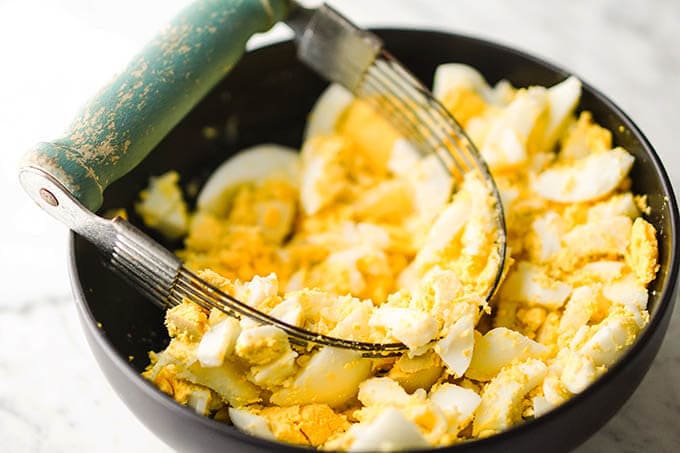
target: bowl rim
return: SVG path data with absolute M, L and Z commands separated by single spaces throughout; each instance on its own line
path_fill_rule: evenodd
M 655 331 L 673 305 L 673 296 L 678 280 L 680 244 L 677 237 L 680 220 L 677 203 L 670 179 L 656 151 L 644 134 L 627 114 L 607 96 L 577 75 L 582 84 L 583 90 L 587 91 L 613 113 L 621 119 L 624 126 L 640 143 L 650 160 L 663 188 L 663 195 L 670 214 L 670 236 L 669 259 L 670 267 L 664 284 L 658 296 L 658 305 L 648 324 L 621 358 L 601 376 L 584 390 L 542 416 L 516 425 L 507 430 L 486 438 L 478 439 L 435 450 L 446 451 L 459 451 L 490 446 L 511 441 L 512 438 L 551 422 L 610 383 L 617 374 L 621 373 L 633 356 L 639 353 L 651 339 Z M 139 387 L 151 399 L 186 419 L 199 423 L 207 428 L 220 431 L 239 440 L 252 445 L 282 451 L 315 451 L 312 448 L 268 440 L 247 434 L 233 426 L 196 413 L 190 408 L 179 404 L 171 397 L 157 389 L 152 383 L 145 379 L 124 359 L 99 327 L 87 301 L 87 295 L 80 281 L 77 262 L 76 232 L 71 231 L 69 235 L 69 256 L 68 269 L 78 311 L 97 345 L 106 351 L 116 367 Z M 471 35 L 433 28 L 429 29 L 403 26 L 389 27 L 373 27 L 369 29 L 377 34 L 404 33 L 435 36 L 465 42 L 473 42 L 532 62 L 564 76 L 575 74 L 545 59 L 508 45 Z M 293 40 L 284 39 L 251 49 L 246 53 L 253 53 L 274 47 L 291 45 Z M 434 451 L 433 449 L 409 450 L 410 451 Z

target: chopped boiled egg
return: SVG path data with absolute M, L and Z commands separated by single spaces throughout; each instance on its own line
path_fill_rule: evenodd
M 477 172 L 469 172 L 458 182 L 433 153 L 424 153 L 383 118 L 380 111 L 334 84 L 325 91 L 310 116 L 301 153 L 276 145 L 257 146 L 229 159 L 212 176 L 201 193 L 179 257 L 206 282 L 255 309 L 295 327 L 355 342 L 404 343 L 410 350 L 393 357 L 364 357 L 360 352 L 334 347 L 304 348 L 282 330 L 244 315 L 237 320 L 220 310 L 206 310 L 188 300 L 167 311 L 166 324 L 171 340 L 163 351 L 149 354 L 151 364 L 142 375 L 179 403 L 221 421 L 230 417 L 237 428 L 258 437 L 327 450 L 394 450 L 444 447 L 501 432 L 531 417 L 539 417 L 583 391 L 618 361 L 649 322 L 650 285 L 659 268 L 659 247 L 654 226 L 640 217 L 651 214 L 645 195 L 633 194 L 629 172 L 634 158 L 621 148 L 613 148 L 612 133 L 598 125 L 589 112 L 575 113 L 582 86 L 573 76 L 550 88 L 534 87 L 517 89 L 504 79 L 491 88 L 479 72 L 463 64 L 439 66 L 435 75 L 435 95 L 464 128 L 485 157 L 499 189 L 508 233 L 505 267 L 497 294 L 488 298 L 500 261 L 494 196 Z M 173 195 L 158 189 L 156 207 L 181 197 L 176 177 L 163 176 Z M 190 215 L 180 210 L 168 214 L 170 224 Z
M 515 362 L 531 358 L 542 358 L 548 351 L 546 347 L 515 331 L 503 327 L 499 327 L 489 331 L 484 335 L 476 334 L 475 345 L 471 362 L 465 375 L 475 380 L 486 381 L 493 379 L 503 368 Z
M 655 229 L 650 223 L 641 218 L 636 218 L 632 226 L 631 235 L 628 249 L 626 255 L 626 262 L 633 270 L 637 279 L 643 286 L 653 281 L 659 268 L 658 259 L 658 246 Z
M 238 409 L 231 407 L 229 409 L 229 417 L 235 427 L 245 432 L 255 436 L 270 440 L 275 440 L 274 436 L 268 426 L 266 419 L 249 411 L 246 409 Z
M 290 351 L 290 346 L 288 342 L 288 338 L 284 331 L 276 327 L 269 325 L 264 325 L 243 330 L 236 341 L 235 348 L 236 355 L 254 365 L 260 365 L 269 363 Z
M 454 323 L 450 328 L 446 336 L 436 343 L 435 350 L 442 360 L 450 373 L 457 377 L 463 376 L 469 366 L 473 356 L 474 340 L 474 320 L 472 315 L 466 315 Z
M 280 176 L 290 180 L 295 180 L 299 164 L 299 153 L 294 149 L 274 144 L 264 144 L 240 151 L 214 171 L 204 185 L 197 198 L 198 209 L 219 215 L 224 214 L 235 191 L 241 185 L 262 180 L 273 175 Z
M 499 117 L 488 132 L 483 144 L 480 149 L 481 154 L 491 169 L 499 171 L 513 168 L 526 162 L 531 144 L 530 139 L 534 130 L 541 127 L 548 103 L 547 89 L 540 87 L 532 87 L 526 90 L 520 91 Z
M 549 114 L 542 146 L 546 150 L 550 150 L 557 141 L 569 119 L 573 113 L 578 103 L 581 93 L 581 83 L 575 76 L 571 76 L 560 83 L 555 85 L 548 89 L 548 96 Z
M 182 192 L 178 184 L 179 176 L 177 172 L 171 171 L 160 176 L 150 178 L 149 187 L 140 193 L 140 201 L 135 204 L 135 210 L 142 218 L 146 225 L 159 231 L 168 239 L 177 239 L 186 234 L 189 223 L 189 218 L 186 204 L 183 198 Z
M 432 389 L 429 396 L 432 402 L 439 407 L 449 420 L 449 425 L 456 433 L 467 425 L 471 421 L 473 416 L 481 401 L 480 397 L 475 391 L 452 384 L 448 383 L 443 383 Z
M 313 107 L 308 119 L 304 134 L 306 139 L 319 135 L 326 135 L 334 132 L 338 119 L 344 111 L 354 100 L 354 95 L 341 85 L 331 83 L 318 99 Z
M 510 273 L 503 285 L 501 289 L 501 297 L 528 304 L 543 306 L 547 308 L 554 309 L 561 307 L 571 292 L 571 286 L 567 284 L 553 279 L 548 276 L 545 269 L 531 263 L 524 261 L 520 261 Z
M 416 350 L 425 345 L 437 335 L 439 329 L 436 321 L 433 316 L 422 311 L 409 308 L 392 307 L 386 305 L 376 308 L 369 322 L 369 326 L 378 327 L 386 330 L 390 336 L 405 344 L 411 350 Z
M 345 188 L 347 181 L 347 170 L 342 164 L 343 156 L 348 146 L 347 140 L 335 135 L 318 136 L 307 142 L 302 149 L 302 174 L 300 186 L 300 199 L 304 212 L 309 215 L 315 214 L 323 208 L 334 201 Z
M 529 359 L 506 368 L 497 375 L 483 390 L 480 403 L 475 413 L 473 424 L 473 435 L 481 437 L 487 437 L 508 428 L 521 419 L 521 401 L 531 390 L 540 384 L 547 372 L 547 366 L 539 360 Z
M 197 350 L 197 358 L 203 367 L 220 366 L 223 362 L 225 356 L 231 355 L 234 349 L 236 342 L 241 330 L 239 322 L 234 318 L 229 317 L 224 320 L 210 327 L 208 331 L 202 337 Z
M 271 395 L 270 401 L 275 404 L 283 406 L 299 404 L 324 403 L 332 407 L 340 407 L 357 394 L 359 384 L 370 376 L 371 368 L 371 361 L 362 357 L 359 353 L 349 350 L 325 347 L 315 353 L 290 385 L 275 392 Z
M 416 424 L 404 417 L 400 411 L 394 408 L 389 407 L 384 409 L 380 415 L 372 422 L 365 425 L 361 424 L 361 428 L 355 430 L 355 437 L 348 451 L 358 452 L 369 451 L 380 451 L 384 452 L 410 449 L 425 448 L 429 447 L 430 445 L 419 430 Z
M 583 202 L 597 200 L 607 195 L 619 186 L 632 167 L 635 158 L 621 147 L 608 151 L 591 154 L 569 164 L 559 163 L 540 174 L 534 182 L 533 189 L 542 197 L 548 200 L 564 203 L 569 202 Z

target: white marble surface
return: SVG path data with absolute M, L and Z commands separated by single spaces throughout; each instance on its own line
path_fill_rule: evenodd
M 17 185 L 16 167 L 21 151 L 39 140 L 53 138 L 76 111 L 78 106 L 187 0 L 124 0 L 117 2 L 78 0 L 0 0 L 0 190 L 4 210 L 0 227 L 0 282 L 0 451 L 168 451 L 167 447 L 144 428 L 120 402 L 97 368 L 78 325 L 66 273 L 66 231 L 32 205 Z M 443 0 L 339 0 L 332 3 L 362 25 L 399 25 L 457 31 L 513 45 L 562 65 L 603 90 L 631 115 L 656 147 L 670 173 L 676 187 L 680 187 L 680 162 L 676 133 L 680 118 L 680 3 L 676 0 L 641 1 L 629 0 L 563 1 Z M 629 402 L 604 428 L 580 448 L 579 452 L 677 451 L 680 447 L 680 320 L 676 310 L 667 338 L 649 374 Z M 279 28 L 268 36 L 258 37 L 252 45 L 286 36 L 286 30 Z

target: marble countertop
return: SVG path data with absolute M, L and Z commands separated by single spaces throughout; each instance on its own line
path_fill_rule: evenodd
M 0 232 L 0 274 L 3 278 L 0 299 L 0 441 L 2 451 L 168 451 L 167 447 L 134 418 L 109 387 L 87 347 L 76 317 L 66 270 L 66 230 L 31 204 L 17 184 L 16 168 L 21 152 L 33 143 L 56 136 L 86 98 L 188 0 L 123 0 L 116 2 L 77 0 L 6 0 L 0 3 L 0 38 L 3 62 L 0 74 L 0 190 L 4 206 Z M 561 65 L 605 92 L 633 118 L 653 143 L 669 171 L 676 189 L 680 187 L 680 155 L 675 134 L 680 118 L 680 2 L 673 0 L 516 1 L 490 0 L 373 0 L 338 0 L 331 3 L 362 25 L 384 25 L 449 30 L 495 40 L 524 50 Z M 583 452 L 677 451 L 680 447 L 680 316 L 677 309 L 661 350 L 646 378 L 620 412 L 577 451 Z M 252 46 L 287 36 L 286 30 L 279 26 L 268 35 L 255 37 Z

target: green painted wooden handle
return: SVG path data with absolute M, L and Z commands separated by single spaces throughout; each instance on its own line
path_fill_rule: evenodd
M 160 141 L 235 64 L 243 53 L 246 42 L 254 33 L 266 31 L 275 23 L 285 18 L 289 8 L 288 0 L 198 0 L 184 10 L 132 60 L 125 70 L 106 86 L 90 101 L 76 118 L 66 135 L 52 142 L 39 144 L 25 156 L 22 165 L 40 168 L 54 176 L 85 206 L 94 211 L 102 205 L 104 188 L 137 165 Z

